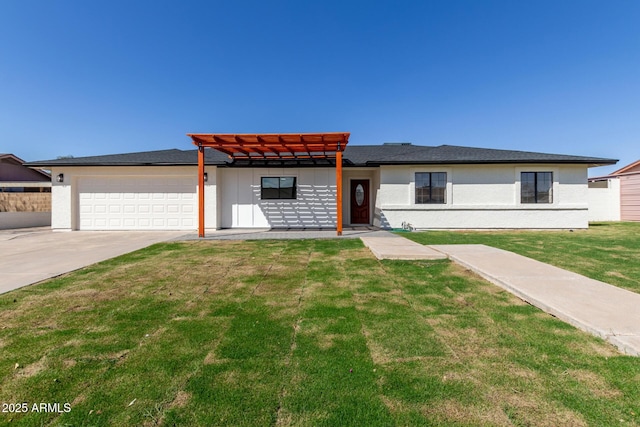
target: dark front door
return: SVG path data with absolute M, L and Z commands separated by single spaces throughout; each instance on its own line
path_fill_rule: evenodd
M 352 180 L 351 183 L 350 193 L 351 219 L 351 224 L 370 224 L 369 187 L 369 180 Z

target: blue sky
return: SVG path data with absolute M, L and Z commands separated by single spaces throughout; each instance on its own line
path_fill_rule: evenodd
M 640 2 L 636 0 L 595 1 L 591 0 L 515 1 L 511 0 L 373 1 L 136 1 L 3 0 L 0 4 L 0 152 L 11 152 L 31 162 L 65 155 L 82 156 L 173 148 L 192 149 L 187 132 L 245 133 L 351 131 L 350 144 L 378 144 L 391 141 L 407 141 L 422 145 L 458 145 L 619 158 L 618 166 L 592 169 L 591 175 L 606 173 L 640 158 Z

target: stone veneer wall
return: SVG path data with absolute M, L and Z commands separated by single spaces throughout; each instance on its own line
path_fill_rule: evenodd
M 0 192 L 0 212 L 51 212 L 51 193 L 6 193 Z

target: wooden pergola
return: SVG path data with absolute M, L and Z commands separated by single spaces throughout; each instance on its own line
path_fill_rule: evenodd
M 302 134 L 187 134 L 198 148 L 198 159 L 199 219 L 198 234 L 200 238 L 205 236 L 204 206 L 205 164 L 204 148 L 209 147 L 228 155 L 232 161 L 241 160 L 283 160 L 334 159 L 336 168 L 336 207 L 337 211 L 336 226 L 337 236 L 342 235 L 342 153 L 348 143 L 350 133 L 306 133 Z

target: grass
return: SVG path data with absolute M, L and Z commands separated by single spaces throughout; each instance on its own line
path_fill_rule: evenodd
M 0 403 L 70 403 L 69 413 L 0 413 L 0 425 L 21 426 L 429 426 L 434 425 L 475 426 L 640 425 L 640 359 L 622 355 L 605 342 L 566 325 L 446 261 L 377 261 L 358 240 L 327 240 L 164 243 L 104 262 L 43 284 L 0 295 Z
M 423 244 L 483 244 L 507 250 L 547 263 L 635 292 L 640 294 L 640 223 L 619 222 L 617 223 L 591 223 L 589 230 L 561 231 L 433 231 L 413 233 L 404 233 L 402 236 Z

